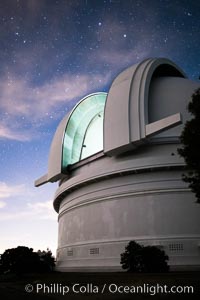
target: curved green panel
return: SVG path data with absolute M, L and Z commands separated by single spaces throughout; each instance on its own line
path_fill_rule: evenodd
M 103 150 L 103 126 L 104 110 L 107 94 L 105 93 L 96 93 L 88 96 L 79 102 L 73 110 L 68 120 L 63 141 L 62 169 L 63 170 L 69 165 L 73 164 L 98 152 Z

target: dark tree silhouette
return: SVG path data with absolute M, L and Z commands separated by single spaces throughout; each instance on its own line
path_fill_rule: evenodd
M 48 248 L 47 251 L 38 251 L 37 254 L 39 255 L 40 259 L 41 263 L 42 261 L 42 266 L 45 272 L 46 271 L 52 271 L 55 265 L 55 260 L 53 256 L 52 257 L 52 253 Z
M 184 158 L 186 164 L 187 170 L 187 174 L 183 174 L 183 180 L 189 183 L 189 186 L 194 193 L 197 199 L 197 202 L 200 203 L 200 88 L 193 93 L 191 101 L 188 106 L 188 110 L 193 117 L 191 120 L 187 121 L 182 132 L 180 139 L 183 146 L 182 148 L 178 149 L 178 153 Z
M 134 241 L 130 241 L 128 245 L 125 248 L 125 252 L 121 254 L 121 260 L 122 268 L 127 270 L 129 272 L 165 272 L 169 271 L 169 267 L 167 263 L 168 259 L 168 257 L 162 249 L 161 251 L 158 247 L 154 246 L 144 246 L 140 245 Z
M 130 241 L 128 245 L 125 248 L 125 252 L 121 254 L 121 261 L 122 267 L 123 269 L 127 269 L 128 272 L 139 272 L 143 270 L 142 251 L 142 246 L 137 243 L 134 241 Z
M 0 264 L 0 269 L 1 273 L 13 273 L 20 274 L 36 272 L 46 272 L 52 270 L 52 269 L 54 265 L 54 259 L 50 251 L 44 252 L 46 251 L 40 252 L 43 254 L 41 255 L 40 256 L 38 252 L 33 252 L 33 250 L 34 249 L 23 246 L 19 246 L 16 248 L 8 249 L 1 255 Z
M 147 246 L 142 248 L 142 255 L 144 270 L 144 272 L 153 272 L 157 273 L 162 272 L 167 272 L 169 271 L 169 267 L 167 263 L 168 259 L 168 257 L 163 250 L 162 250 L 155 246 Z

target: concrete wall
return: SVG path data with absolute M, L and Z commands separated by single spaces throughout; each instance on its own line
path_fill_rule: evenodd
M 57 265 L 58 270 L 104 270 L 111 271 L 115 269 L 120 269 L 120 255 L 129 241 L 134 240 L 146 245 L 157 245 L 163 248 L 170 257 L 170 264 L 174 266 L 193 266 L 200 265 L 200 253 L 199 249 L 200 237 L 200 206 L 195 203 L 194 195 L 188 190 L 186 185 L 181 179 L 182 169 L 177 170 L 172 163 L 175 158 L 181 167 L 181 160 L 176 154 L 177 145 L 160 146 L 145 146 L 140 152 L 140 157 L 143 166 L 152 160 L 155 155 L 157 162 L 166 162 L 165 166 L 147 169 L 140 173 L 131 172 L 137 162 L 137 158 L 131 154 L 109 159 L 109 165 L 106 157 L 101 157 L 92 163 L 83 165 L 71 172 L 72 176 L 71 180 L 82 178 L 84 185 L 79 181 L 76 189 L 71 191 L 60 203 L 59 216 L 59 231 Z M 94 181 L 90 180 L 89 173 L 95 173 L 95 169 L 101 171 L 112 170 L 112 165 L 117 171 L 119 164 L 124 171 L 113 176 L 114 172 L 106 173 L 106 177 L 101 175 Z M 58 196 L 64 190 L 70 189 L 71 185 L 70 179 L 62 183 L 57 192 Z M 125 173 L 125 166 L 129 166 L 129 173 Z M 141 159 L 143 151 L 147 161 Z M 158 150 L 160 157 L 156 154 Z

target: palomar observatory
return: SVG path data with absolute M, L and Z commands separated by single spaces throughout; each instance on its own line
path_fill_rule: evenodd
M 182 178 L 184 162 L 177 153 L 177 148 L 181 146 L 179 138 L 185 122 L 191 117 L 187 111 L 187 105 L 193 93 L 200 85 L 199 83 L 189 80 L 181 69 L 168 59 L 147 59 L 125 70 L 115 78 L 108 93 L 97 93 L 84 97 L 60 123 L 54 136 L 49 154 L 48 173 L 35 182 L 36 186 L 49 182 L 59 181 L 59 185 L 54 197 L 54 207 L 58 215 L 59 230 L 57 256 L 57 269 L 61 271 L 71 270 L 76 271 L 103 270 L 107 271 L 121 270 L 120 261 L 120 255 L 129 241 L 134 240 L 144 245 L 156 245 L 168 253 L 170 266 L 175 269 L 195 268 L 200 267 L 200 206 Z

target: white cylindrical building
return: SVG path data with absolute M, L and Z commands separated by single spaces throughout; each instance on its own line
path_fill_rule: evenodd
M 160 58 L 146 60 L 125 70 L 113 82 L 108 93 L 98 93 L 90 95 L 81 100 L 72 111 L 63 119 L 58 127 L 51 145 L 49 157 L 48 173 L 36 181 L 36 186 L 49 182 L 59 181 L 59 186 L 55 195 L 54 206 L 58 214 L 59 231 L 57 257 L 57 269 L 61 271 L 71 270 L 76 271 L 103 270 L 107 271 L 120 270 L 120 255 L 130 240 L 134 240 L 144 245 L 156 245 L 168 253 L 170 266 L 175 269 L 198 268 L 200 264 L 200 206 L 186 184 L 181 180 L 185 165 L 183 160 L 177 153 L 177 148 L 181 147 L 179 138 L 185 123 L 190 117 L 187 111 L 187 105 L 193 93 L 200 85 L 196 82 L 188 80 L 182 70 L 169 60 Z

